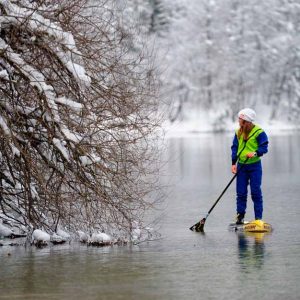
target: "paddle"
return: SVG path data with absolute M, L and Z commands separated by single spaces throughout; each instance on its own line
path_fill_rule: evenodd
M 197 223 L 190 227 L 190 230 L 198 232 L 204 232 L 204 225 L 206 221 L 206 220 L 212 211 L 224 194 L 228 188 L 237 176 L 240 171 L 244 165 L 248 160 L 250 158 L 248 158 L 244 161 L 243 165 L 241 165 L 240 169 L 239 167 L 236 173 L 232 178 L 225 188 L 222 192 L 221 194 L 210 209 L 205 217 Z

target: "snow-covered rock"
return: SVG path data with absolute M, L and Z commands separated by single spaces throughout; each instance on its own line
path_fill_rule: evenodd
M 89 239 L 89 235 L 86 233 L 82 231 L 78 230 L 77 232 L 79 239 L 79 241 L 83 243 L 87 243 Z
M 69 233 L 61 229 L 58 229 L 56 232 L 58 236 L 59 236 L 66 241 L 69 240 L 70 240 L 71 237 Z
M 7 237 L 12 235 L 13 233 L 13 231 L 11 229 L 4 225 L 0 223 L 0 236 Z
M 91 237 L 88 242 L 88 244 L 98 246 L 103 246 L 112 244 L 112 237 L 107 234 L 103 233 L 93 233 Z
M 62 244 L 72 239 L 69 233 L 61 229 L 58 229 L 56 232 L 51 235 L 51 242 L 54 244 Z
M 40 246 L 47 245 L 50 241 L 50 235 L 44 231 L 37 229 L 33 231 L 32 238 L 32 243 L 38 246 Z
M 58 236 L 55 232 L 53 235 L 52 234 L 50 239 L 53 244 L 62 244 L 66 242 L 66 239 L 65 239 L 59 235 Z

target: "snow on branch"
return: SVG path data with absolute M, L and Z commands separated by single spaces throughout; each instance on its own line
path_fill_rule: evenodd
M 53 143 L 67 161 L 70 161 L 70 157 L 68 153 L 68 151 L 61 141 L 59 139 L 55 138 L 53 139 Z
M 55 99 L 55 95 L 53 91 L 53 87 L 45 82 L 45 79 L 42 73 L 37 70 L 25 62 L 19 54 L 13 52 L 13 50 L 6 44 L 4 40 L 0 38 L 0 47 L 6 49 L 6 55 L 11 64 L 17 69 L 19 69 L 22 74 L 27 77 L 31 86 L 36 87 L 39 91 L 45 95 L 50 109 L 55 121 L 59 123 L 59 117 L 57 112 L 58 110 L 57 106 L 54 100 Z
M 75 143 L 79 143 L 83 138 L 81 135 L 75 132 L 71 132 L 66 126 L 62 125 L 61 126 L 61 130 L 63 134 L 66 139 L 67 140 L 71 141 Z
M 71 53 L 78 57 L 82 56 L 81 52 L 77 49 L 75 41 L 73 35 L 69 32 L 65 32 L 58 24 L 51 21 L 43 16 L 32 9 L 27 9 L 16 5 L 12 3 L 8 0 L 0 0 L 0 4 L 5 8 L 7 15 L 0 17 L 0 24 L 6 25 L 11 23 L 17 25 L 22 26 L 25 20 L 27 20 L 27 26 L 33 33 L 35 32 L 39 34 L 42 32 L 46 33 L 49 37 L 53 37 L 60 45 L 60 49 L 57 49 L 57 47 L 52 47 L 51 50 L 57 55 L 68 70 L 72 73 L 74 77 L 79 83 L 84 85 L 89 86 L 91 82 L 91 78 L 86 74 L 85 68 L 72 60 Z
M 80 103 L 74 101 L 70 99 L 68 99 L 65 97 L 58 97 L 60 98 L 56 98 L 55 101 L 57 103 L 67 106 L 72 109 L 76 111 L 81 111 L 81 110 L 83 107 L 84 106 Z
M 6 135 L 10 135 L 10 131 L 7 125 L 7 123 L 3 116 L 0 115 L 0 126 Z
M 0 78 L 7 80 L 9 80 L 9 76 L 6 70 L 1 70 L 0 73 Z

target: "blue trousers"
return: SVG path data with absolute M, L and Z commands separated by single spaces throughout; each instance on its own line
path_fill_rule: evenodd
M 261 161 L 250 164 L 238 164 L 238 172 L 236 184 L 237 197 L 236 201 L 237 207 L 237 213 L 246 214 L 247 203 L 248 185 L 250 184 L 251 195 L 254 206 L 255 219 L 262 219 L 263 209 L 263 201 L 261 188 L 262 178 L 262 168 Z

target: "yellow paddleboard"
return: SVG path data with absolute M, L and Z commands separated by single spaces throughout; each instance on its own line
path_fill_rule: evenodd
M 244 232 L 253 233 L 269 233 L 273 230 L 271 225 L 261 220 L 254 220 L 250 222 L 245 222 L 244 224 L 236 225 L 235 223 L 231 223 L 229 226 L 229 230 L 232 231 Z
M 267 232 L 271 232 L 272 230 L 272 226 L 268 223 L 265 222 L 261 220 L 255 220 L 243 225 L 243 231 L 246 232 L 256 232 L 260 233 Z

